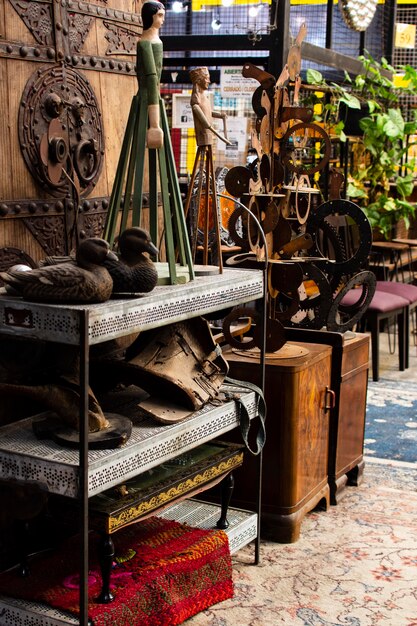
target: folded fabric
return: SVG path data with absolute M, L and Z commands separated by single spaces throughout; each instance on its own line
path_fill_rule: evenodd
M 233 596 L 232 569 L 227 535 L 223 531 L 197 529 L 174 521 L 151 517 L 114 535 L 115 555 L 111 578 L 111 590 L 115 597 L 111 604 L 99 604 L 96 600 L 101 590 L 102 579 L 95 548 L 97 536 L 90 534 L 89 595 L 88 613 L 95 626 L 167 626 L 180 624 L 190 617 L 212 605 Z M 0 574 L 0 592 L 7 596 L 45 603 L 73 615 L 79 616 L 79 539 L 77 535 L 66 541 L 64 545 L 53 553 L 39 555 L 30 562 L 31 574 L 26 578 L 20 578 L 14 570 Z

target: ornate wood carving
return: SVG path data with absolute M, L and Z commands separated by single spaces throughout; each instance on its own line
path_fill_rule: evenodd
M 82 48 L 93 23 L 93 19 L 89 16 L 75 13 L 68 13 L 69 38 L 71 51 L 81 52 Z
M 72 202 L 66 203 L 65 211 L 61 214 L 36 215 L 23 218 L 24 224 L 30 231 L 47 255 L 59 255 L 68 254 L 75 244 L 75 232 L 73 231 L 74 217 L 76 217 L 77 230 L 80 236 L 85 237 L 101 236 L 106 214 L 107 201 L 102 203 L 94 202 L 94 205 L 84 204 L 76 212 Z
M 64 233 L 65 233 L 64 216 L 49 216 L 42 217 L 24 218 L 24 223 L 41 246 L 47 255 L 63 255 L 69 252 Z
M 64 59 L 67 64 L 77 65 L 79 60 L 74 54 L 81 54 L 84 43 L 92 26 L 94 18 L 104 19 L 103 23 L 109 32 L 106 38 L 110 45 L 105 55 L 116 54 L 135 55 L 137 37 L 141 34 L 142 24 L 140 15 L 103 7 L 91 3 L 74 0 L 62 1 L 59 5 L 52 4 L 50 0 L 9 0 L 17 13 L 24 22 L 38 43 L 48 48 L 46 56 L 45 51 L 29 46 L 19 46 L 16 51 L 13 42 L 4 43 L 4 47 L 0 45 L 0 55 L 22 56 L 29 60 L 44 57 L 54 60 L 58 51 L 58 60 Z M 130 72 L 131 68 L 124 64 L 112 64 L 104 63 L 96 57 L 91 57 L 81 61 L 88 68 L 99 70 Z M 103 4 L 107 4 L 107 0 L 100 0 Z M 96 62 L 89 62 L 94 58 Z
M 53 27 L 52 6 L 50 1 L 40 2 L 37 0 L 10 0 L 13 7 L 30 31 L 37 42 L 43 45 L 54 46 L 53 31 Z
M 102 22 L 108 31 L 105 36 L 109 43 L 109 45 L 106 51 L 106 55 L 117 54 L 132 55 L 136 55 L 136 46 L 138 39 L 138 32 L 122 27 L 110 22 L 104 21 Z
M 135 76 L 135 59 L 126 61 L 126 55 L 135 56 L 137 39 L 142 31 L 141 16 L 133 11 L 139 7 L 139 2 L 131 2 L 132 12 L 118 9 L 122 2 L 104 0 L 3 0 L 8 2 L 33 36 L 19 41 L 6 39 L 6 32 L 0 39 L 0 58 L 14 59 L 35 62 L 37 69 L 25 86 L 15 122 L 18 127 L 20 148 L 27 167 L 40 189 L 38 197 L 33 199 L 0 199 L 0 221 L 19 219 L 25 224 L 46 254 L 66 254 L 73 245 L 75 234 L 101 235 L 107 207 L 107 199 L 86 199 L 93 190 L 100 175 L 104 152 L 104 136 L 101 113 L 93 90 L 85 75 L 86 70 Z M 109 45 L 105 55 L 83 54 L 86 40 L 97 19 L 105 25 L 104 32 Z
M 81 218 L 82 222 L 80 232 L 86 237 L 97 237 L 102 236 L 106 214 L 106 212 L 102 211 L 101 212 L 89 213 L 88 214 L 84 213 Z

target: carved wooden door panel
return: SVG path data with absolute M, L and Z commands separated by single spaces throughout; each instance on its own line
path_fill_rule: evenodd
M 0 10 L 0 247 L 13 246 L 24 250 L 37 260 L 47 254 L 64 254 L 71 249 L 80 231 L 88 235 L 100 235 L 105 215 L 132 97 L 137 89 L 135 61 L 136 43 L 141 30 L 140 0 L 95 0 L 88 2 L 77 0 L 1 0 Z

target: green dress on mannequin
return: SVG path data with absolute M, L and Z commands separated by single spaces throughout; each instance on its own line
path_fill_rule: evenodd
M 162 69 L 163 49 L 162 43 L 154 42 L 144 41 L 137 44 L 137 70 L 140 92 L 143 90 L 147 91 L 149 104 L 156 104 L 159 102 L 160 92 L 160 78 Z

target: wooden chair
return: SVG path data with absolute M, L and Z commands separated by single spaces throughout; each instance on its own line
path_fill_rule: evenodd
M 410 325 L 410 316 L 412 321 L 414 332 L 416 328 L 417 315 L 417 286 L 407 283 L 391 281 L 377 281 L 377 290 L 403 298 L 409 302 L 409 314 L 405 320 L 405 324 L 406 342 L 405 346 L 406 350 L 405 357 L 405 367 L 409 368 L 409 347 Z M 416 318 L 414 321 L 413 314 Z
M 407 362 L 408 344 L 408 333 L 407 335 L 409 310 L 409 301 L 403 297 L 392 293 L 377 289 L 367 310 L 360 322 L 360 331 L 370 330 L 371 336 L 372 374 L 374 382 L 379 380 L 379 335 L 381 322 L 395 317 L 397 322 L 399 357 L 399 370 L 404 371 L 408 366 Z M 353 289 L 346 294 L 343 300 L 343 304 L 350 305 L 354 305 L 359 297 L 361 290 Z

